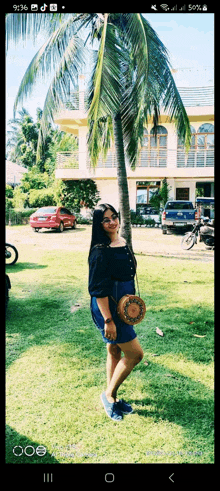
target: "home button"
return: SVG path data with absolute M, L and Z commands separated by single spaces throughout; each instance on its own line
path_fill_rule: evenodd
M 109 482 L 114 482 L 114 474 L 110 473 L 106 473 L 108 474 L 105 474 L 105 481 L 111 483 Z

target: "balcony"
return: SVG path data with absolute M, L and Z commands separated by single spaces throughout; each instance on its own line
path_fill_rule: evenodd
M 178 147 L 178 151 L 174 149 L 168 149 L 158 152 L 155 150 L 152 152 L 147 152 L 144 148 L 140 153 L 135 170 L 133 170 L 127 164 L 127 177 L 141 180 L 147 176 L 153 179 L 161 179 L 165 177 L 170 178 L 181 178 L 210 177 L 214 177 L 214 154 L 213 149 L 190 149 L 188 154 L 183 150 Z M 57 153 L 56 173 L 56 178 L 67 179 L 117 179 L 117 159 L 114 149 L 109 151 L 106 160 L 99 158 L 97 165 L 95 169 L 91 166 L 91 161 L 88 155 L 87 151 L 83 152 L 61 152 Z
M 57 153 L 56 158 L 56 169 L 79 169 L 79 153 L 78 151 L 74 152 L 69 152 L 65 151 L 67 152 L 61 152 Z

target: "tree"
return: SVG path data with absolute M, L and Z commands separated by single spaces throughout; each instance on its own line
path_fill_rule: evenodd
M 10 120 L 8 125 L 12 128 L 7 133 L 8 137 L 7 146 L 9 150 L 9 158 L 12 162 L 16 162 L 20 165 L 29 169 L 36 165 L 37 148 L 41 124 L 42 112 L 41 108 L 37 108 L 37 122 L 34 123 L 33 119 L 24 107 L 19 113 L 19 117 Z M 49 155 L 49 150 L 54 130 L 49 128 L 42 146 L 41 158 L 39 159 L 37 164 L 40 172 L 44 172 L 45 168 L 45 162 Z
M 165 177 L 162 182 L 162 185 L 160 189 L 154 192 L 150 199 L 150 203 L 155 209 L 159 211 L 160 207 L 165 205 L 169 198 L 169 195 L 170 187 L 167 182 L 167 180 Z
M 143 135 L 144 126 L 152 115 L 155 135 L 159 119 L 161 105 L 176 124 L 178 136 L 182 138 L 188 148 L 191 136 L 189 120 L 171 73 L 167 51 L 148 21 L 139 13 L 85 13 L 81 14 L 35 14 L 34 21 L 26 14 L 7 14 L 7 40 L 16 39 L 23 33 L 35 36 L 43 26 L 48 28 L 49 38 L 33 59 L 24 76 L 16 99 L 15 106 L 29 94 L 39 75 L 51 73 L 51 67 L 55 71 L 46 97 L 41 124 L 42 134 L 45 133 L 46 125 L 69 92 L 71 82 L 75 88 L 78 82 L 78 74 L 84 61 L 85 45 L 89 41 L 98 43 L 98 50 L 93 52 L 94 60 L 94 68 L 91 76 L 88 119 L 89 125 L 88 147 L 92 162 L 95 167 L 101 151 L 107 152 L 110 139 L 114 136 L 117 158 L 117 166 L 121 222 L 121 234 L 131 246 L 131 225 L 129 200 L 125 160 L 125 155 L 133 169 L 135 166 Z M 85 27 L 89 33 L 85 42 L 80 39 L 80 33 Z
M 26 167 L 30 167 L 35 163 L 36 153 L 36 149 L 38 138 L 38 134 L 34 125 L 33 120 L 28 112 L 24 107 L 18 113 L 18 117 L 9 120 L 10 129 L 7 133 L 8 138 L 7 145 L 8 153 L 8 157 L 10 161 L 15 162 Z M 32 157 L 26 163 L 24 154 L 29 148 L 31 151 Z M 30 127 L 32 131 L 31 138 L 30 136 Z
M 89 179 L 83 179 L 79 180 L 63 182 L 59 189 L 59 192 L 57 196 L 57 202 L 63 203 L 66 207 L 71 209 L 75 211 L 75 212 L 79 212 L 82 207 L 93 209 L 100 199 L 96 184 L 93 180 Z

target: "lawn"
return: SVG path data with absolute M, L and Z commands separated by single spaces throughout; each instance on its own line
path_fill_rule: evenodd
M 214 270 L 213 263 L 185 258 L 159 257 L 137 254 L 140 290 L 147 306 L 146 318 L 135 328 L 144 352 L 144 358 L 120 388 L 119 395 L 133 405 L 134 413 L 124 417 L 123 421 L 117 423 L 107 418 L 100 400 L 100 394 L 106 387 L 105 365 L 106 361 L 106 349 L 91 319 L 87 286 L 88 267 L 87 263 L 89 230 L 85 228 L 60 234 L 50 233 L 33 234 L 33 239 L 25 241 L 25 236 L 28 226 L 14 227 L 18 234 L 19 259 L 16 265 L 7 268 L 12 285 L 6 319 L 6 353 L 7 371 L 6 376 L 7 434 L 6 463 L 214 463 L 213 434 L 213 322 L 213 280 Z M 46 447 L 46 455 L 40 456 L 39 446 Z M 156 327 L 163 331 L 163 337 L 157 334 Z M 140 233 L 148 235 L 148 228 Z

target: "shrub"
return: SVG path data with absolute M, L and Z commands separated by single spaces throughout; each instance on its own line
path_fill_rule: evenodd
M 29 205 L 33 207 L 40 207 L 45 206 L 56 205 L 56 202 L 54 196 L 54 192 L 52 188 L 45 188 L 43 189 L 33 189 L 29 191 L 29 196 L 28 201 L 29 199 Z
M 75 213 L 73 210 L 73 212 L 76 217 L 78 225 L 79 224 L 88 224 L 88 225 L 92 223 L 92 217 L 91 219 L 87 218 L 82 215 L 78 213 Z

